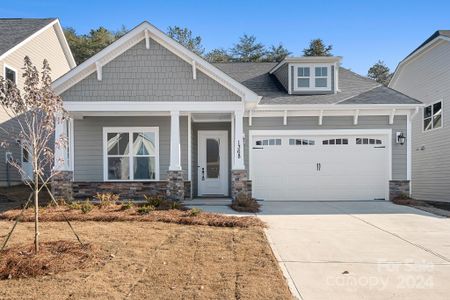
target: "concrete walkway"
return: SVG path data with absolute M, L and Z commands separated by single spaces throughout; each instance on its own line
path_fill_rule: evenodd
M 269 227 L 267 234 L 276 255 L 300 298 L 308 300 L 315 299 L 450 299 L 450 219 L 440 217 L 415 209 L 403 206 L 398 206 L 386 201 L 362 201 L 360 202 L 265 202 L 259 217 L 268 223 Z

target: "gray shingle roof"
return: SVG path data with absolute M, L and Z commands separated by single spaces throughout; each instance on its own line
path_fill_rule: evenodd
M 50 23 L 55 20 L 55 18 L 37 19 L 11 18 L 0 18 L 0 56 L 18 44 L 37 31 L 44 27 Z
M 339 69 L 339 92 L 335 94 L 317 95 L 289 95 L 274 76 L 268 73 L 277 63 L 215 63 L 214 65 L 259 95 L 263 97 L 259 104 L 338 104 L 419 104 L 420 102 L 403 94 L 381 85 L 374 81 L 341 67 Z

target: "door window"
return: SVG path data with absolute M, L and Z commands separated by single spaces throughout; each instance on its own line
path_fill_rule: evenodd
M 220 144 L 218 139 L 207 138 L 206 143 L 206 153 L 207 169 L 206 167 L 207 174 L 207 178 L 214 179 L 215 179 L 219 178 L 220 170 L 220 163 L 219 146 Z

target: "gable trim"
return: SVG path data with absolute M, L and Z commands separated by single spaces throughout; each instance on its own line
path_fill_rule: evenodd
M 0 61 L 29 42 L 42 33 L 53 26 L 63 51 L 67 61 L 69 64 L 70 68 L 75 68 L 76 64 L 69 46 L 63 32 L 62 28 L 60 24 L 59 19 L 55 19 L 55 20 L 51 22 L 34 33 L 1 55 L 0 56 Z
M 419 56 L 439 45 L 442 44 L 438 42 L 442 42 L 445 41 L 450 42 L 450 38 L 443 36 L 439 36 L 437 37 L 421 47 L 421 48 L 417 50 L 413 53 L 408 56 L 399 63 L 396 68 L 394 72 L 394 74 L 388 85 L 388 87 L 392 88 L 395 84 L 401 72 L 404 65 L 415 59 Z
M 186 62 L 191 65 L 195 65 L 195 69 L 201 71 L 206 75 L 234 93 L 241 97 L 244 101 L 258 103 L 261 97 L 205 60 L 172 39 L 155 27 L 146 21 L 144 21 L 122 37 L 93 56 L 55 81 L 52 86 L 59 95 L 97 70 L 96 64 L 104 65 L 111 61 L 138 43 L 145 39 L 147 44 L 147 38 L 151 38 L 156 42 Z

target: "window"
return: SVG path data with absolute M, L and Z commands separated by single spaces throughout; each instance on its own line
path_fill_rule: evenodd
M 297 70 L 297 77 L 298 75 L 297 82 L 297 86 L 301 88 L 309 88 L 310 86 L 310 68 L 308 67 L 299 67 Z
M 382 140 L 378 139 L 368 138 L 363 138 L 360 137 L 356 138 L 356 144 L 359 145 L 379 145 L 383 144 Z
M 14 83 L 16 83 L 16 71 L 13 69 L 6 66 L 4 68 L 4 75 L 5 79 L 6 79 Z
M 300 139 L 289 139 L 289 145 L 315 145 L 315 141 L 314 140 Z
M 326 88 L 327 86 L 327 74 L 328 68 L 326 67 L 316 67 L 315 70 L 315 87 L 322 87 Z
M 159 171 L 158 128 L 104 128 L 105 162 L 105 180 L 157 180 L 159 176 Z
M 281 144 L 281 139 L 277 138 L 270 138 L 272 139 L 257 140 L 256 143 L 257 146 L 280 146 Z
M 298 65 L 294 65 L 295 71 L 293 81 L 294 79 L 294 90 L 300 91 L 313 90 L 331 90 L 331 77 L 330 79 L 331 67 L 328 65 L 300 65 L 296 64 Z
M 443 102 L 439 101 L 424 108 L 424 118 L 423 125 L 424 131 L 426 131 L 442 127 L 442 103 Z
M 338 139 L 333 139 L 323 140 L 322 143 L 324 145 L 348 145 L 348 139 L 346 138 L 336 138 Z

